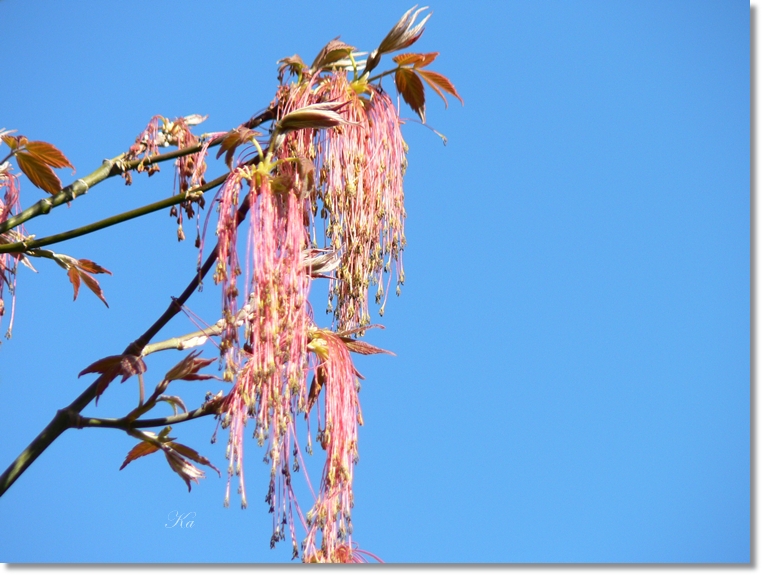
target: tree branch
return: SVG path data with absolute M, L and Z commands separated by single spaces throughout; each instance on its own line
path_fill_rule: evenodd
M 0 498 L 20 476 L 65 430 L 76 426 L 81 411 L 96 397 L 102 375 L 87 388 L 66 408 L 58 411 L 51 422 L 45 428 L 0 476 Z M 123 354 L 140 356 L 144 348 L 157 333 L 175 316 L 198 287 L 205 276 L 214 264 L 217 258 L 219 243 L 217 243 L 204 264 L 178 298 L 173 298 L 166 311 L 137 339 L 127 346 Z M 242 201 L 237 213 L 237 226 L 241 224 L 249 209 L 249 194 Z M 255 127 L 254 120 L 266 117 L 270 110 L 254 118 L 246 126 Z M 258 161 L 258 157 L 252 160 L 252 164 Z
M 15 460 L 0 477 L 0 498 L 8 489 L 42 452 L 54 442 L 65 430 L 76 426 L 79 421 L 79 414 L 96 396 L 101 378 L 99 377 L 65 409 L 58 411 L 52 421 L 46 427 Z M 182 306 L 190 297 L 216 261 L 219 243 L 214 248 L 201 268 L 178 298 L 172 298 L 172 302 L 156 322 L 142 335 L 128 346 L 123 353 L 140 356 L 143 349 L 158 332 L 180 311 Z M 241 224 L 249 208 L 248 194 L 239 208 L 237 215 L 237 225 Z
M 196 145 L 152 157 L 137 159 L 125 162 L 121 161 L 124 153 L 112 159 L 104 160 L 102 166 L 83 178 L 77 180 L 64 188 L 57 194 L 48 198 L 44 198 L 18 214 L 0 223 L 0 234 L 20 225 L 37 216 L 47 214 L 54 208 L 71 201 L 88 192 L 90 188 L 111 177 L 125 173 L 141 165 L 145 166 L 170 160 L 183 156 L 199 152 L 202 148 L 202 144 Z M 242 125 L 248 128 L 253 128 L 275 118 L 274 106 L 270 106 L 263 112 L 253 117 Z M 217 146 L 222 142 L 224 135 L 210 141 L 209 147 Z
M 176 424 L 206 416 L 216 414 L 219 406 L 219 401 L 212 400 L 193 411 L 182 414 L 160 418 L 130 420 L 126 418 L 114 419 L 108 418 L 89 418 L 77 416 L 76 423 L 71 427 L 83 428 L 87 427 L 108 428 L 113 428 L 125 430 L 139 428 L 162 427 Z
M 42 238 L 6 244 L 0 244 L 0 253 L 14 253 L 25 252 L 32 249 L 57 243 L 71 239 L 103 229 L 183 202 L 195 194 L 203 193 L 220 185 L 224 182 L 228 175 L 227 173 L 204 185 L 156 202 L 71 230 Z

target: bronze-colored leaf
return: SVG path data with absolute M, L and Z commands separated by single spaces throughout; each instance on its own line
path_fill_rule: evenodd
M 320 392 L 325 382 L 325 372 L 323 367 L 319 366 L 315 368 L 315 374 L 313 377 L 309 391 L 308 400 L 305 413 L 305 417 L 308 417 L 311 409 L 318 399 Z
M 366 331 L 370 329 L 386 329 L 382 324 L 371 324 L 369 325 L 347 329 L 336 332 L 339 336 L 343 337 Z
M 76 301 L 80 285 L 80 272 L 76 268 L 72 266 L 68 270 L 67 274 L 69 279 L 73 286 L 74 294 L 73 300 Z
M 286 69 L 291 75 L 300 76 L 306 67 L 306 65 L 298 54 L 296 54 L 290 57 L 284 58 L 278 61 L 279 66 L 278 71 L 278 80 L 282 82 Z
M 216 361 L 214 358 L 198 358 L 201 352 L 200 349 L 192 352 L 171 369 L 166 375 L 164 379 L 168 381 L 179 380 L 185 380 L 190 381 L 212 379 L 216 377 L 209 374 L 199 374 L 198 371 Z
M 318 71 L 338 61 L 348 57 L 355 48 L 336 38 L 332 40 L 325 46 L 321 50 L 316 57 L 311 66 L 312 71 Z
M 105 304 L 107 308 L 109 307 L 102 290 L 100 287 L 98 282 L 90 275 L 84 271 L 80 273 L 81 278 L 89 289 Z
M 78 377 L 90 373 L 99 373 L 102 375 L 96 379 L 96 404 L 99 397 L 108 386 L 116 377 L 122 375 L 122 383 L 133 375 L 143 373 L 147 370 L 147 366 L 141 357 L 133 355 L 125 354 L 126 355 L 108 356 L 95 362 L 80 372 Z
M 131 462 L 140 457 L 148 455 L 159 450 L 158 445 L 144 441 L 142 441 L 134 446 L 127 455 L 123 463 L 120 468 L 120 470 L 124 469 Z
M 147 369 L 146 365 L 141 357 L 133 355 L 126 354 L 122 355 L 108 356 L 94 362 L 79 373 L 78 377 L 89 373 L 114 374 L 114 377 L 122 374 L 122 382 L 126 381 L 132 375 L 144 373 Z
M 442 91 L 449 93 L 458 99 L 463 106 L 464 102 L 448 78 L 439 73 L 427 70 L 418 70 L 418 74 L 436 91 L 445 102 L 447 108 L 447 101 Z
M 60 168 L 69 167 L 73 169 L 74 167 L 62 152 L 52 144 L 41 141 L 28 141 L 25 146 L 25 150 L 37 158 L 37 159 L 53 168 Z
M 342 340 L 350 351 L 356 353 L 364 355 L 369 355 L 385 353 L 391 355 L 397 355 L 392 352 L 373 345 L 366 342 L 346 337 L 341 337 Z
M 299 175 L 301 187 L 301 194 L 303 198 L 309 191 L 314 190 L 315 184 L 316 168 L 314 162 L 310 159 L 302 155 L 297 155 L 297 160 L 296 167 Z
M 40 188 L 49 193 L 54 195 L 61 191 L 61 183 L 58 177 L 48 165 L 40 160 L 35 156 L 27 152 L 21 151 L 16 153 L 16 158 L 20 169 L 36 187 Z
M 86 259 L 79 259 L 77 264 L 76 264 L 78 268 L 86 272 L 98 274 L 104 273 L 109 275 L 113 275 L 110 271 L 106 269 L 94 262 L 90 260 Z
M 395 72 L 395 82 L 398 90 L 407 104 L 416 112 L 425 124 L 425 97 L 423 84 L 416 74 L 411 69 L 401 68 Z
M 193 449 L 185 445 L 174 442 L 170 442 L 165 445 L 170 446 L 179 453 L 184 456 L 200 464 L 205 465 L 215 470 L 220 474 L 220 471 L 211 463 L 209 459 L 201 455 Z
M 419 54 L 415 53 L 407 53 L 398 55 L 392 58 L 399 66 L 403 66 L 412 64 L 416 68 L 422 68 L 434 61 L 439 54 L 439 52 L 433 52 L 431 53 L 423 53 Z
M 198 479 L 205 478 L 204 472 L 193 465 L 181 456 L 176 450 L 169 448 L 163 448 L 165 456 L 172 470 L 181 477 L 188 487 L 188 490 L 191 491 L 191 481 L 198 483 Z
M 276 128 L 279 133 L 285 134 L 291 131 L 310 128 L 319 129 L 334 127 L 344 124 L 349 124 L 356 125 L 356 122 L 351 122 L 343 118 L 338 112 L 342 108 L 348 104 L 344 102 L 330 101 L 332 102 L 324 102 L 308 105 L 290 112 L 278 121 Z
M 409 46 L 415 42 L 422 34 L 424 30 L 424 26 L 431 14 L 426 15 L 418 25 L 412 26 L 419 14 L 429 7 L 420 8 L 414 12 L 417 5 L 406 12 L 382 41 L 377 50 L 379 54 L 383 54 L 400 50 Z
M 248 142 L 249 144 L 254 137 L 261 135 L 261 133 L 242 126 L 232 130 L 225 135 L 216 156 L 217 159 L 224 153 L 226 153 L 225 162 L 228 167 L 232 169 L 232 161 L 237 147 Z

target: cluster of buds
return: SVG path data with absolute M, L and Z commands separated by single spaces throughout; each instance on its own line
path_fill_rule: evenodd
M 159 115 L 153 117 L 120 161 L 123 164 L 129 161 L 141 160 L 135 168 L 137 172 L 145 171 L 150 176 L 161 170 L 157 163 L 147 162 L 154 156 L 158 155 L 159 148 L 172 146 L 183 149 L 198 145 L 200 151 L 190 154 L 180 155 L 175 162 L 175 190 L 184 194 L 194 187 L 205 185 L 206 157 L 211 140 L 208 136 L 202 143 L 199 137 L 192 133 L 191 128 L 206 120 L 207 116 L 194 114 L 172 120 Z M 189 220 L 195 216 L 194 203 L 198 203 L 200 208 L 204 207 L 203 196 L 199 195 L 189 198 L 170 209 L 170 216 L 177 218 L 177 236 L 179 241 L 186 239 L 183 227 L 183 211 Z M 127 185 L 132 185 L 131 171 L 125 170 L 122 175 Z M 201 240 L 197 235 L 197 248 Z

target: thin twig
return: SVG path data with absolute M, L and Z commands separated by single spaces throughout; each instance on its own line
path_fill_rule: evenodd
M 193 411 L 181 414 L 160 418 L 130 420 L 126 418 L 115 419 L 107 418 L 90 418 L 78 416 L 74 427 L 82 428 L 86 427 L 113 428 L 125 430 L 140 428 L 161 427 L 169 425 L 173 425 L 206 416 L 216 414 L 219 406 L 218 402 L 212 401 L 206 403 L 200 407 Z
M 222 184 L 229 174 L 225 174 L 203 185 L 165 199 L 77 228 L 42 238 L 6 244 L 0 244 L 0 253 L 12 253 L 25 252 L 32 249 L 57 243 L 78 237 L 133 219 L 146 215 L 183 202 L 193 195 L 205 192 Z

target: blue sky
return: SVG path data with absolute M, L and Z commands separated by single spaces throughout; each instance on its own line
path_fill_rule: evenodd
M 361 359 L 363 416 L 355 489 L 355 541 L 390 562 L 748 562 L 750 557 L 750 320 L 749 9 L 742 1 L 447 1 L 431 4 L 434 14 L 416 48 L 442 53 L 432 68 L 450 77 L 466 104 L 430 97 L 426 120 L 449 139 L 446 148 L 434 133 L 411 120 L 403 132 L 408 143 L 406 284 L 368 340 L 398 354 Z M 308 62 L 331 37 L 371 51 L 410 3 L 284 1 L 280 3 L 179 1 L 115 3 L 0 2 L 6 50 L 1 126 L 58 145 L 78 169 L 60 171 L 66 184 L 126 149 L 153 115 L 209 114 L 204 130 L 229 130 L 266 106 L 274 96 L 278 59 L 298 52 Z M 7 562 L 281 562 L 290 559 L 287 545 L 269 550 L 271 523 L 264 500 L 269 475 L 253 440 L 247 450 L 248 510 L 222 508 L 225 480 L 212 473 L 189 493 L 160 457 L 149 457 L 117 470 L 135 440 L 113 430 L 69 430 L 0 499 L 0 560 Z M 115 274 L 101 281 L 110 309 L 84 291 L 74 303 L 65 273 L 49 261 L 20 272 L 14 337 L 0 346 L 0 466 L 4 469 L 40 430 L 91 381 L 75 374 L 96 359 L 119 352 L 156 318 L 189 281 L 197 255 L 191 241 L 177 244 L 173 221 L 164 212 L 54 247 L 60 252 L 97 261 Z M 150 180 L 137 176 L 131 188 L 114 178 L 26 227 L 39 238 L 167 197 L 173 188 L 170 168 Z M 224 469 L 225 432 L 210 446 L 214 423 L 204 419 L 177 427 L 177 435 Z M 137 393 L 132 382 L 113 384 L 89 416 L 120 416 L 133 407 Z M 218 318 L 219 296 L 210 283 L 190 301 L 192 309 L 210 323 Z M 183 398 L 195 406 L 221 383 L 181 382 Z M 165 529 L 168 514 L 196 512 L 193 529 Z M 149 374 L 161 375 L 181 356 L 161 353 L 149 359 Z M 177 318 L 159 338 L 194 330 L 185 318 Z M 29 205 L 44 194 L 23 181 L 22 200 Z M 315 309 L 323 309 L 322 291 L 315 289 Z

